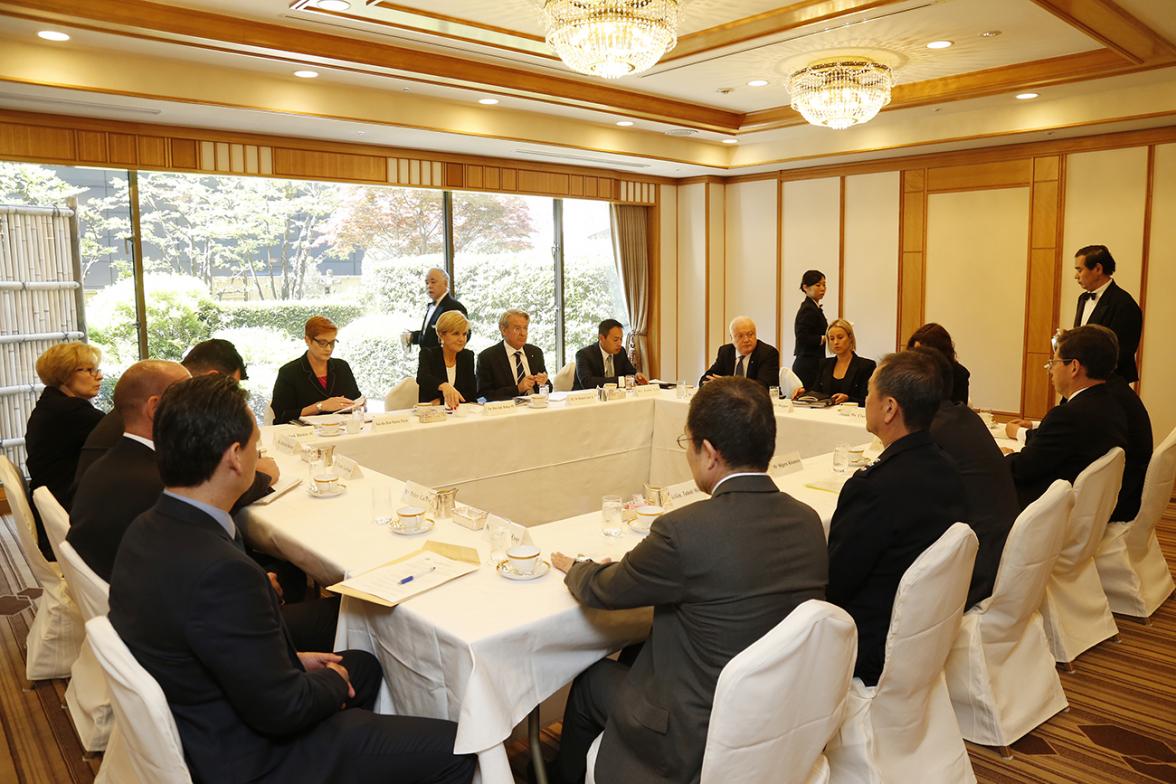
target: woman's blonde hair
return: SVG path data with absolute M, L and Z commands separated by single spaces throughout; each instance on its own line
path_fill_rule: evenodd
M 435 324 L 435 329 L 438 335 L 445 334 L 463 334 L 469 331 L 469 323 L 467 318 L 458 310 L 451 310 L 443 313 L 437 320 Z
M 42 382 L 47 386 L 59 387 L 67 383 L 75 371 L 87 363 L 97 366 L 101 359 L 101 352 L 97 347 L 77 341 L 55 344 L 41 354 L 36 363 L 35 369 Z
M 830 332 L 835 328 L 840 328 L 845 331 L 849 339 L 851 351 L 856 351 L 856 339 L 852 323 L 844 319 L 838 318 L 828 325 L 826 336 L 826 344 L 831 343 Z

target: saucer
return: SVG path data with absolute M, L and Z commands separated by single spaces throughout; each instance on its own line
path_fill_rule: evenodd
M 422 524 L 417 528 L 409 530 L 404 528 L 398 520 L 394 520 L 388 524 L 394 534 L 405 536 L 414 536 L 431 531 L 435 525 L 435 521 L 430 517 L 425 517 Z
M 647 535 L 650 531 L 652 526 L 643 526 L 639 518 L 635 518 L 627 523 L 627 526 L 633 531 L 642 535 Z
M 537 563 L 535 571 L 530 575 L 518 573 L 511 568 L 508 559 L 505 559 L 497 564 L 496 570 L 499 575 L 507 579 L 518 581 L 525 581 L 534 580 L 542 577 L 551 569 L 550 565 L 547 561 L 541 560 Z
M 332 432 L 328 432 L 322 429 L 316 427 L 315 429 L 317 437 L 324 438 L 331 438 L 340 436 L 346 434 L 346 429 L 342 427 L 337 429 L 332 429 Z
M 315 489 L 313 482 L 308 483 L 306 493 L 312 497 L 319 498 L 332 498 L 341 495 L 346 489 L 346 485 L 342 483 L 339 483 L 333 492 L 320 492 Z

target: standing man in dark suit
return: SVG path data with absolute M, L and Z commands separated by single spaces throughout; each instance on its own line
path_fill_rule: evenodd
M 508 400 L 518 395 L 526 395 L 538 392 L 540 387 L 550 387 L 542 350 L 526 342 L 529 325 L 529 313 L 516 309 L 509 309 L 503 313 L 498 322 L 503 340 L 482 351 L 478 356 L 477 366 L 478 394 L 488 401 Z
M 700 386 L 718 377 L 731 375 L 747 377 L 768 388 L 779 385 L 779 352 L 775 347 L 758 340 L 756 325 L 750 318 L 742 316 L 734 318 L 728 327 L 732 342 L 721 346 L 711 367 L 704 373 L 699 382 Z
M 595 781 L 638 784 L 698 782 L 717 679 L 728 661 L 773 628 L 803 601 L 823 598 L 826 580 L 825 538 L 819 517 L 811 508 L 780 492 L 766 471 L 775 447 L 776 425 L 771 402 L 762 387 L 742 378 L 725 378 L 705 385 L 691 401 L 684 434 L 680 438 L 696 485 L 712 497 L 669 512 L 655 521 L 649 535 L 618 563 L 575 562 L 563 553 L 552 554 L 553 565 L 567 573 L 565 582 L 576 600 L 589 607 L 608 609 L 654 606 L 653 631 L 631 667 L 605 658 L 578 676 L 569 695 L 554 780 L 564 784 L 584 781 L 586 752 L 598 733 L 604 732 L 595 769 Z
M 930 426 L 931 438 L 955 463 L 964 487 L 964 521 L 970 525 L 978 538 L 979 545 L 966 605 L 970 607 L 991 595 L 999 562 L 1008 533 L 1019 512 L 1016 489 L 1008 466 L 989 429 L 977 414 L 964 403 L 952 400 L 955 384 L 955 367 L 949 356 L 929 345 L 914 349 L 931 357 L 939 368 L 944 394 Z
M 575 376 L 572 389 L 576 390 L 597 388 L 607 383 L 617 383 L 618 377 L 635 376 L 638 385 L 648 384 L 647 378 L 636 370 L 623 347 L 623 325 L 615 319 L 605 319 L 598 326 L 598 344 L 588 346 L 577 351 L 575 359 Z
M 1067 401 L 1050 410 L 1036 428 L 1027 429 L 1025 419 L 1007 423 L 1006 432 L 1009 437 L 1024 440 L 1024 448 L 1006 456 L 1018 493 L 1021 509 L 1034 501 L 1058 478 L 1073 483 L 1080 472 L 1115 446 L 1127 448 L 1127 424 L 1124 412 L 1106 387 L 1106 379 L 1113 373 L 1118 353 L 1115 344 L 1107 332 L 1091 325 L 1078 327 L 1064 332 L 1056 338 L 1054 356 L 1046 365 L 1054 386 Z
M 434 327 L 438 318 L 447 311 L 456 310 L 468 316 L 467 309 L 449 293 L 449 274 L 443 269 L 435 267 L 426 272 L 425 285 L 430 301 L 426 308 L 420 329 L 405 333 L 406 343 L 423 347 L 438 347 L 440 343 Z
M 231 380 L 217 374 L 174 384 L 163 396 L 156 414 L 154 433 L 165 491 L 152 508 L 138 517 L 127 532 L 115 564 L 110 589 L 110 621 L 139 663 L 155 678 L 168 700 L 194 780 L 210 782 L 360 782 L 391 781 L 463 784 L 473 777 L 475 757 L 453 754 L 456 725 L 448 721 L 371 714 L 382 674 L 377 660 L 366 652 L 321 653 L 296 651 L 280 612 L 278 599 L 261 568 L 236 546 L 237 531 L 228 511 L 250 484 L 255 468 L 259 432 L 241 389 Z
M 1111 280 L 1117 266 L 1108 248 L 1102 244 L 1082 247 L 1075 255 L 1075 279 L 1085 292 L 1079 296 L 1073 327 L 1089 324 L 1098 324 L 1110 328 L 1118 338 L 1117 372 L 1130 384 L 1139 380 L 1135 357 L 1140 341 L 1142 326 L 1142 312 L 1133 297 Z
M 885 356 L 870 380 L 866 404 L 866 428 L 880 439 L 885 448 L 875 463 L 851 476 L 842 489 L 830 527 L 828 600 L 847 610 L 857 624 L 859 640 L 855 673 L 868 687 L 876 684 L 885 665 L 885 644 L 898 585 L 909 566 L 955 522 L 965 520 L 965 491 L 956 466 L 934 442 L 928 429 L 944 395 L 939 368 L 931 357 L 911 350 Z

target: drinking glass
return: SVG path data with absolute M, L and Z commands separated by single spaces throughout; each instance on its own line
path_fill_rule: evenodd
M 678 381 L 675 387 L 675 393 L 677 399 L 685 399 L 687 396 L 687 387 L 686 382 Z
M 620 495 L 607 495 L 602 498 L 602 532 L 607 537 L 616 537 L 622 533 L 623 511 L 623 502 Z
M 848 470 L 849 460 L 849 445 L 843 443 L 836 446 L 833 453 L 833 470 L 838 473 L 843 473 Z
M 378 485 L 371 489 L 372 520 L 374 524 L 382 526 L 390 523 L 394 514 L 392 502 L 392 492 L 391 487 L 384 485 Z
M 776 386 L 769 387 L 769 393 L 770 397 L 773 401 L 780 398 L 780 387 Z
M 504 519 L 492 516 L 488 520 L 486 528 L 489 536 L 491 558 L 496 562 L 505 559 L 507 550 L 512 546 L 512 539 L 510 523 Z

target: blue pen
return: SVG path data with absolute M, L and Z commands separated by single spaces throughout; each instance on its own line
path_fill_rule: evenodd
M 399 580 L 399 584 L 402 585 L 406 584 L 433 571 L 438 567 L 434 566 L 421 573 L 416 575 L 410 575 L 403 578 Z

